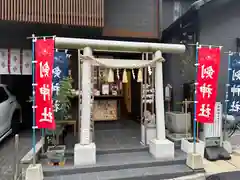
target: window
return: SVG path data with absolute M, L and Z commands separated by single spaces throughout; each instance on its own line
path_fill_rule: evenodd
M 12 95 L 13 95 L 13 92 L 11 88 L 8 87 L 10 86 L 6 86 L 7 91 Z
M 0 86 L 0 103 L 1 103 L 7 100 L 8 99 L 8 95 L 2 86 L 1 88 Z
M 174 1 L 173 14 L 173 21 L 177 20 L 182 14 L 182 9 L 181 2 L 179 1 Z

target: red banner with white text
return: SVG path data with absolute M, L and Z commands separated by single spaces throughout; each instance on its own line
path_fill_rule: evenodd
M 202 123 L 213 123 L 214 121 L 214 113 L 217 94 L 218 80 L 219 69 L 220 61 L 220 54 L 221 50 L 220 48 L 200 47 L 198 50 L 198 64 L 197 75 L 196 96 L 196 102 L 197 100 L 196 109 L 196 121 Z
M 37 39 L 35 45 L 35 58 L 36 62 L 35 67 L 35 80 L 36 86 L 35 90 L 36 94 L 35 93 L 36 117 L 36 125 L 38 128 L 55 129 L 56 127 L 54 119 L 53 107 L 52 92 L 52 73 L 54 58 L 54 39 Z

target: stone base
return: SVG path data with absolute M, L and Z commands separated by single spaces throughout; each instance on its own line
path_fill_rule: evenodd
M 223 141 L 222 147 L 230 154 L 232 154 L 232 146 L 230 142 L 228 141 Z
M 169 139 L 161 140 L 154 139 L 149 142 L 149 149 L 150 153 L 156 158 L 159 159 L 163 158 L 161 159 L 174 159 L 174 143 L 168 140 Z
M 37 180 L 43 180 L 44 178 L 43 174 L 42 165 L 40 164 L 36 164 L 34 167 L 32 164 L 26 169 L 26 173 L 25 180 L 34 180 L 32 179 Z
M 189 141 L 189 139 L 183 138 L 181 141 L 181 150 L 186 153 L 188 154 L 189 153 L 193 153 L 193 149 L 194 143 Z M 202 156 L 203 157 L 204 157 L 205 143 L 206 142 L 202 141 L 198 140 L 200 141 L 196 142 L 196 152 Z
M 156 138 L 156 127 L 154 126 L 149 126 L 141 125 L 141 141 L 145 146 L 146 144 L 149 145 L 149 141 L 155 138 Z
M 74 165 L 89 165 L 96 164 L 96 147 L 95 143 L 92 143 L 88 145 L 76 144 L 75 143 L 74 152 Z
M 204 168 L 203 164 L 203 160 L 201 155 L 196 153 L 197 154 L 192 153 L 188 153 L 187 159 L 186 163 L 188 167 L 189 165 L 189 167 L 194 170 L 198 169 L 202 169 Z

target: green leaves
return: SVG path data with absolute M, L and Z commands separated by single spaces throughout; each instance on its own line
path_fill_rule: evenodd
M 61 108 L 62 109 L 54 113 L 55 119 L 57 120 L 61 120 L 67 118 L 69 110 L 71 107 L 71 103 L 70 99 L 74 97 L 72 93 L 72 83 L 73 81 L 71 77 L 64 77 L 63 80 L 60 81 L 60 89 L 58 94 L 55 98 L 59 106 L 59 108 Z

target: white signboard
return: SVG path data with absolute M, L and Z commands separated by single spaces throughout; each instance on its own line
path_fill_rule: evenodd
M 204 124 L 204 137 L 207 138 L 211 138 L 213 137 L 218 138 L 222 136 L 222 106 L 221 102 L 216 102 L 215 107 L 214 123 L 212 124 Z

